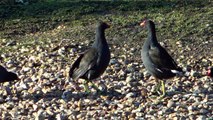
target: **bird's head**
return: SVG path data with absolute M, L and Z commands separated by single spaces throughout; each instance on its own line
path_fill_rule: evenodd
M 147 20 L 143 20 L 140 24 L 141 27 L 145 27 Z
M 101 21 L 100 23 L 99 21 L 98 27 L 104 30 L 108 28 L 111 28 L 109 27 L 111 26 L 106 23 Z
M 142 27 L 150 26 L 154 27 L 155 26 L 154 22 L 148 19 L 146 19 L 144 20 L 140 23 L 141 28 Z

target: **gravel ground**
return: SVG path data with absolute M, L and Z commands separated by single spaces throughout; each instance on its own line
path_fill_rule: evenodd
M 157 103 L 154 102 L 148 97 L 154 93 L 155 82 L 145 69 L 140 58 L 139 48 L 124 43 L 123 46 L 118 44 L 112 44 L 112 38 L 107 37 L 105 38 L 110 39 L 111 59 L 110 64 L 104 74 L 94 82 L 99 88 L 105 92 L 101 95 L 96 93 L 95 89 L 91 88 L 92 93 L 88 94 L 84 93 L 82 82 L 83 80 L 76 81 L 82 89 L 81 91 L 75 91 L 73 88 L 71 82 L 68 86 L 63 87 L 66 82 L 68 82 L 68 74 L 69 68 L 80 52 L 87 48 L 88 41 L 78 43 L 73 40 L 67 40 L 70 42 L 61 45 L 51 42 L 42 46 L 34 43 L 34 46 L 23 46 L 20 48 L 17 47 L 18 42 L 10 42 L 3 40 L 2 44 L 13 47 L 17 52 L 8 52 L 4 54 L 1 54 L 1 64 L 10 70 L 15 72 L 20 76 L 21 81 L 10 83 L 6 82 L 1 85 L 0 96 L 0 118 L 5 120 L 10 119 L 35 119 L 40 120 L 47 119 L 51 120 L 55 119 L 59 120 L 74 119 L 155 119 L 170 119 L 183 120 L 188 119 L 195 120 L 200 120 L 213 119 L 213 79 L 203 75 L 206 71 L 207 66 L 212 66 L 212 51 L 208 51 L 209 56 L 196 56 L 192 54 L 190 58 L 188 55 L 195 48 L 189 45 L 188 47 L 183 46 L 181 42 L 176 42 L 175 44 L 181 50 L 177 52 L 173 51 L 172 46 L 166 44 L 167 40 L 161 42 L 162 45 L 167 47 L 174 57 L 179 64 L 186 72 L 186 76 L 182 77 L 176 77 L 166 81 L 166 87 L 167 95 L 161 102 Z M 144 42 L 140 42 L 141 46 Z

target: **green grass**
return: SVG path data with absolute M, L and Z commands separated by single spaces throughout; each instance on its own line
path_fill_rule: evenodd
M 135 45 L 143 44 L 142 40 L 146 37 L 145 31 L 138 25 L 141 20 L 145 18 L 152 19 L 156 24 L 159 41 L 166 39 L 172 39 L 171 43 L 174 43 L 179 40 L 183 42 L 187 45 L 193 43 L 198 45 L 207 40 L 212 40 L 212 17 L 213 13 L 211 1 L 195 0 L 146 0 L 133 2 L 129 1 L 119 1 L 115 2 L 109 1 L 98 1 L 94 2 L 86 1 L 68 1 L 70 0 L 57 1 L 43 0 L 42 2 L 38 2 L 27 5 L 12 5 L 14 6 L 4 5 L 0 5 L 0 39 L 7 39 L 5 41 L 14 40 L 18 41 L 20 46 L 34 45 L 36 40 L 41 42 L 35 44 L 45 44 L 45 41 L 54 41 L 58 43 L 63 39 L 74 39 L 79 42 L 92 39 L 94 38 L 94 27 L 96 22 L 100 20 L 106 21 L 110 23 L 112 27 L 106 34 L 112 44 L 113 43 L 123 45 L 127 43 Z M 14 49 L 9 46 L 7 47 L 1 48 L 1 52 L 5 49 Z M 62 25 L 66 28 L 60 29 L 57 27 Z M 201 41 L 196 40 L 201 38 Z M 118 38 L 115 41 L 114 38 Z M 2 40 L 0 41 L 3 45 Z

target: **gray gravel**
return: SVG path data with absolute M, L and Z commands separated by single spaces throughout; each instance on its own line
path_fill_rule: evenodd
M 154 91 L 155 83 L 145 69 L 140 59 L 139 48 L 133 48 L 127 45 L 124 49 L 118 45 L 111 45 L 112 57 L 109 66 L 104 74 L 99 79 L 93 82 L 102 90 L 106 92 L 99 96 L 93 88 L 90 95 L 84 93 L 82 82 L 85 80 L 80 80 L 75 82 L 83 89 L 79 91 L 75 91 L 71 82 L 65 89 L 63 86 L 68 80 L 68 74 L 69 68 L 73 61 L 77 58 L 78 54 L 85 49 L 86 43 L 77 45 L 76 46 L 75 41 L 69 40 L 72 42 L 68 46 L 64 45 L 58 46 L 54 43 L 51 43 L 44 46 L 36 45 L 32 47 L 30 46 L 23 46 L 19 48 L 14 47 L 18 53 L 9 53 L 1 54 L 2 59 L 1 64 L 20 75 L 21 81 L 10 83 L 6 82 L 1 85 L 2 89 L 0 91 L 0 119 L 37 119 L 35 120 L 51 119 L 63 120 L 70 119 L 88 119 L 92 118 L 99 119 L 137 119 L 141 120 L 150 119 L 175 119 L 182 120 L 189 119 L 204 120 L 213 118 L 213 79 L 202 75 L 205 71 L 205 66 L 212 66 L 212 57 L 207 58 L 207 57 L 201 59 L 202 62 L 196 64 L 196 60 L 183 55 L 184 50 L 179 52 L 186 58 L 186 62 L 181 62 L 181 58 L 177 60 L 180 66 L 182 66 L 186 72 L 186 77 L 176 77 L 166 81 L 166 85 L 167 95 L 161 102 L 157 103 L 153 102 L 149 97 L 152 93 Z M 193 66 L 198 66 L 197 64 L 201 67 L 198 69 Z M 7 44 L 13 46 L 12 42 Z M 55 51 L 52 49 L 58 47 Z

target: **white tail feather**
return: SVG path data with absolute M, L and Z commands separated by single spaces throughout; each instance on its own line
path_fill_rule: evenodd
M 171 72 L 176 74 L 180 76 L 183 76 L 183 73 L 179 71 L 175 70 L 171 70 Z

